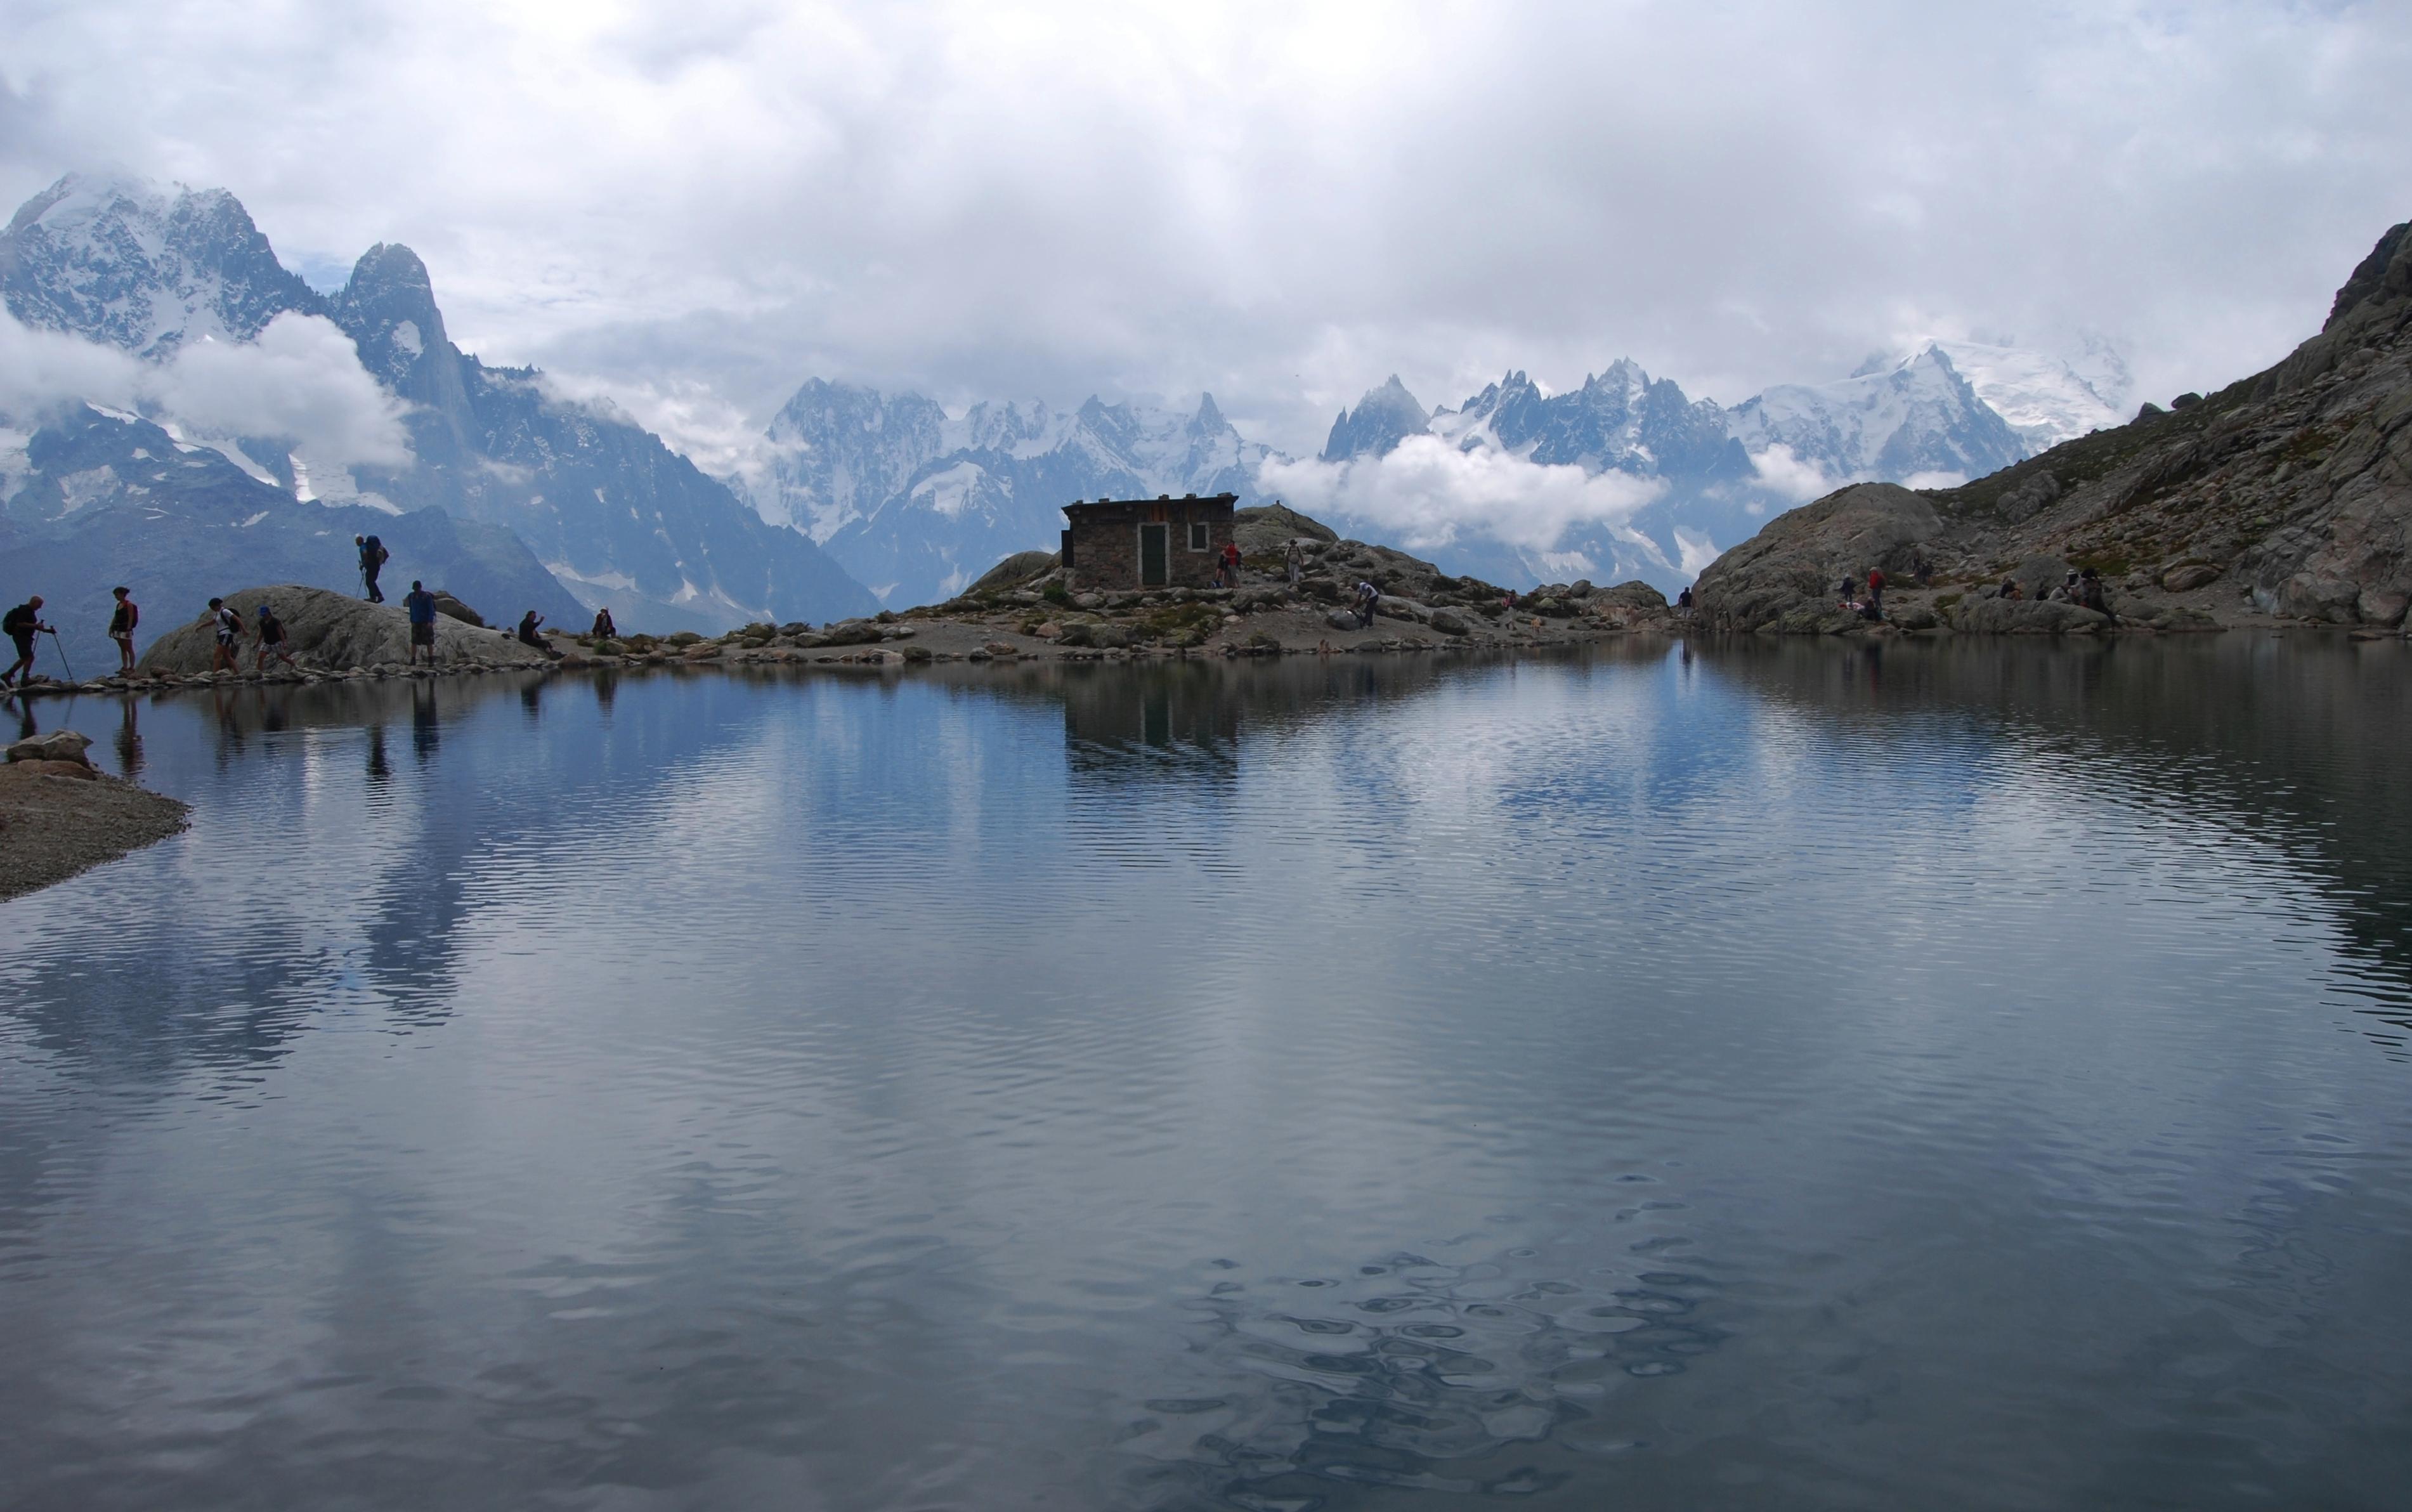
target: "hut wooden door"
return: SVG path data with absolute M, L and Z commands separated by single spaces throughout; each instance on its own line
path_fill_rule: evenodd
M 1142 587 L 1164 587 L 1169 580 L 1169 523 L 1140 523 L 1140 582 Z

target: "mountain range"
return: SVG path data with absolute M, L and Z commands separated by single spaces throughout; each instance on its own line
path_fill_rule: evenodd
M 319 321 L 390 411 L 391 447 L 331 459 L 278 419 L 219 416 L 206 425 L 149 402 L 67 392 L 36 414 L 0 385 L 0 531 L 61 561 L 147 563 L 154 594 L 179 604 L 191 594 L 173 564 L 217 559 L 192 542 L 239 527 L 236 556 L 272 536 L 327 557 L 303 581 L 349 582 L 348 536 L 370 526 L 424 554 L 397 560 L 394 577 L 485 583 L 508 612 L 534 606 L 558 620 L 607 604 L 628 629 L 721 628 L 750 620 L 817 620 L 945 598 L 1011 552 L 1055 544 L 1063 504 L 1083 498 L 1230 492 L 1250 504 L 1279 494 L 1365 539 L 1396 545 L 1492 581 L 1640 578 L 1670 592 L 1772 513 L 1855 479 L 1944 485 L 1994 471 L 2060 439 L 2117 421 L 2126 378 L 2114 352 L 2094 345 L 2074 364 L 2008 345 L 1937 341 L 1824 384 L 1780 385 L 1728 408 L 1623 360 L 1557 394 L 1513 370 L 1455 407 L 1425 408 L 1395 375 L 1337 416 L 1319 456 L 1295 460 L 1240 434 L 1209 394 L 1184 409 L 1133 403 L 980 402 L 955 415 L 929 398 L 814 378 L 798 388 L 763 433 L 764 464 L 741 480 L 712 477 L 610 404 L 568 398 L 534 368 L 490 365 L 450 341 L 428 269 L 406 245 L 372 246 L 340 289 L 322 294 L 287 269 L 233 195 L 71 174 L 24 204 L 0 236 L 0 299 L 21 327 L 101 345 L 159 374 L 224 352 L 263 350 L 291 335 L 292 320 Z M 17 592 L 30 556 L 0 563 L 0 593 Z M 145 533 L 184 543 L 171 551 L 136 544 Z M 199 456 L 204 449 L 235 468 L 241 488 Z
M 1523 372 L 1511 372 L 1456 407 L 1427 410 L 1394 374 L 1336 418 L 1320 455 L 1302 463 L 1240 435 L 1208 395 L 1191 412 L 1092 399 L 1073 410 L 984 401 L 955 417 L 932 399 L 812 378 L 772 419 L 754 498 L 766 518 L 802 529 L 892 608 L 947 598 L 1010 551 L 1052 548 L 1063 524 L 1058 506 L 1077 499 L 1232 492 L 1246 505 L 1281 493 L 1356 537 L 1413 550 L 1456 571 L 1510 584 L 1575 577 L 1648 580 L 1670 593 L 1770 515 L 1854 479 L 1949 484 L 1993 472 L 2048 444 L 2119 419 L 2101 389 L 2125 376 L 2105 348 L 2094 380 L 2048 357 L 2008 346 L 1932 343 L 1830 384 L 1777 386 L 1728 409 L 1621 360 L 1567 392 L 1549 394 Z M 1537 528 L 1513 528 L 1527 494 L 1576 492 L 1562 528 L 1545 507 Z M 1441 453 L 1499 464 L 1478 487 L 1463 484 Z
M 489 366 L 450 343 L 426 267 L 407 246 L 381 244 L 362 255 L 341 290 L 323 296 L 284 267 L 239 201 L 223 190 L 159 190 L 139 183 L 70 174 L 23 205 L 0 235 L 0 300 L 21 326 L 102 345 L 151 364 L 169 364 L 215 344 L 257 343 L 286 316 L 331 321 L 390 400 L 408 445 L 387 459 L 317 467 L 293 436 L 184 433 L 171 446 L 205 445 L 266 491 L 250 501 L 279 522 L 290 503 L 355 510 L 371 525 L 443 510 L 457 539 L 472 525 L 500 526 L 537 565 L 520 561 L 493 612 L 552 605 L 561 618 L 607 604 L 625 629 L 723 628 L 751 620 L 820 620 L 875 609 L 874 598 L 802 533 L 775 526 L 649 432 L 606 407 L 565 399 L 535 369 Z M 194 499 L 220 496 L 219 480 L 198 492 L 118 464 L 156 448 L 149 434 L 128 429 L 113 442 L 115 460 L 62 478 L 60 459 L 87 460 L 107 451 L 87 433 L 110 416 L 66 394 L 33 413 L 9 416 L 0 476 L 24 479 L 0 501 L 12 528 L 38 530 L 53 548 L 167 561 L 127 540 L 113 547 L 95 532 L 175 534 L 206 527 L 180 511 Z M 348 530 L 326 536 L 326 560 L 298 580 L 339 584 L 352 580 Z M 392 573 L 454 585 L 469 564 L 397 556 Z M 442 541 L 449 532 L 428 521 L 380 531 L 393 540 Z M 183 574 L 154 590 L 179 603 L 213 580 Z M 0 568 L 0 592 L 16 592 L 21 568 Z M 168 475 L 199 477 L 188 463 Z M 79 500 L 63 513 L 50 500 Z
M 813 379 L 799 388 L 766 432 L 772 460 L 757 497 L 767 518 L 796 524 L 892 608 L 949 597 L 1012 551 L 1053 546 L 1065 521 L 1059 506 L 1081 499 L 1230 492 L 1250 502 L 1268 448 L 1243 439 L 1207 394 L 1189 414 L 1091 398 L 1075 409 L 1055 409 L 1045 404 L 979 403 L 956 418 L 919 394 L 883 395 L 870 389 Z

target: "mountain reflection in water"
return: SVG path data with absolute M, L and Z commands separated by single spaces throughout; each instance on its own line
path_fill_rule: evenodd
M 0 1477 L 13 1505 L 1463 1506 L 2392 1505 L 2412 1478 L 2412 1316 L 2399 1298 L 2411 1226 L 2412 799 L 2395 777 L 2412 672 L 2401 644 L 2234 635 L 2174 642 L 1618 647 L 1556 661 L 1418 658 L 932 667 L 908 675 L 673 674 L 397 682 L 38 704 L 15 715 L 95 735 L 94 755 L 195 804 L 192 832 L 0 911 Z

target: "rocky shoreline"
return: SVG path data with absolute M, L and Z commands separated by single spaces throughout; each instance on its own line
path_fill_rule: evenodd
M 91 768 L 83 754 L 89 741 L 74 731 L 60 731 L 9 747 L 7 765 L 0 765 L 0 901 L 43 888 L 183 830 L 190 820 L 187 804 L 109 776 Z

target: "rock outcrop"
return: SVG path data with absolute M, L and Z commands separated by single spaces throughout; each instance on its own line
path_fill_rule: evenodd
M 1895 484 L 1856 485 L 1776 518 L 1752 538 L 1724 554 L 1703 573 L 1695 590 L 1697 612 L 1713 628 L 1812 633 L 1852 629 L 1866 622 L 1839 609 L 1838 584 L 1844 577 L 1862 575 L 1872 566 L 1905 581 L 1919 552 L 1945 534 L 1945 524 L 1930 499 Z
M 1074 591 L 1052 555 L 1032 552 L 1011 555 L 948 602 L 800 634 L 761 625 L 736 634 L 748 651 L 766 657 L 814 652 L 818 662 L 841 646 L 919 635 L 921 654 L 975 656 L 1207 653 L 1269 654 L 1288 652 L 1532 646 L 1673 629 L 1674 619 L 1663 595 L 1643 581 L 1597 590 L 1588 581 L 1546 584 L 1520 596 L 1479 580 L 1451 575 L 1404 551 L 1341 537 L 1330 527 L 1282 505 L 1237 510 L 1234 536 L 1243 553 L 1240 582 L 1226 590 L 1173 587 L 1125 592 Z M 1360 582 L 1376 590 L 1373 624 L 1361 624 L 1354 610 Z M 1300 581 L 1289 582 L 1287 550 L 1293 540 L 1301 546 Z
M 2004 579 L 2017 579 L 2028 601 L 2076 567 L 2100 575 L 2116 624 L 2169 629 L 2273 620 L 2400 628 L 2412 603 L 2412 222 L 2390 228 L 2339 290 L 2322 330 L 2269 371 L 2164 410 L 2149 404 L 2129 424 L 2091 433 L 1958 489 L 1922 492 L 1861 484 L 1783 515 L 1710 566 L 1695 590 L 1704 623 L 1730 630 L 1860 631 L 1868 624 L 1836 609 L 1838 580 L 1882 566 L 1891 582 L 1886 608 L 1970 632 L 2110 629 L 2111 616 L 1994 597 Z M 1935 570 L 1932 593 L 1907 592 L 1905 554 L 1924 556 Z
M 374 604 L 328 590 L 287 584 L 239 590 L 224 595 L 244 622 L 247 636 L 239 648 L 239 663 L 245 672 L 252 668 L 255 644 L 250 638 L 259 604 L 267 603 L 287 629 L 288 652 L 302 667 L 320 671 L 406 663 L 409 658 L 408 620 L 399 603 Z M 542 666 L 549 660 L 541 652 L 520 643 L 507 632 L 482 628 L 439 614 L 435 621 L 437 662 L 444 665 Z M 146 671 L 190 675 L 211 670 L 214 653 L 214 631 L 204 619 L 183 626 L 161 637 L 142 656 L 140 667 Z

